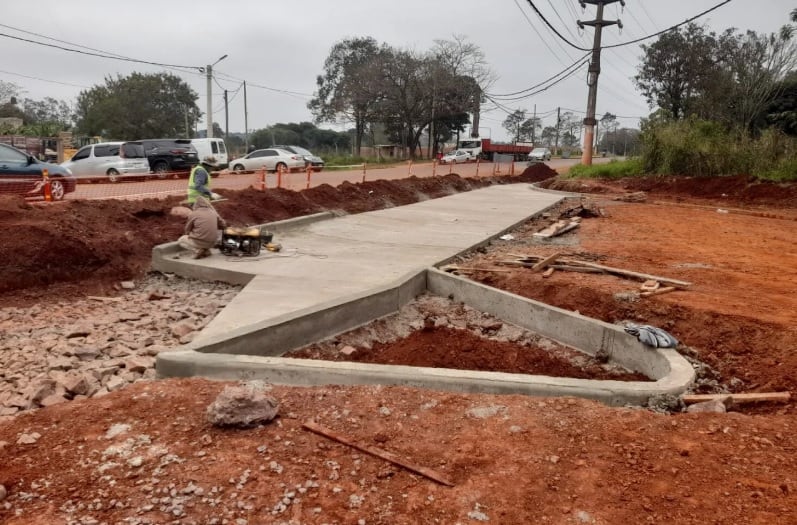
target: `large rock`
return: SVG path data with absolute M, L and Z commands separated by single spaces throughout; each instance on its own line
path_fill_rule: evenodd
M 146 356 L 134 356 L 124 361 L 124 365 L 126 369 L 130 372 L 134 372 L 143 373 L 148 369 L 153 367 L 155 362 L 154 358 Z
M 207 418 L 211 424 L 219 426 L 229 426 L 246 427 L 271 421 L 278 413 L 279 404 L 277 400 L 269 395 L 270 387 L 259 381 L 251 381 L 232 386 L 227 386 L 207 409 Z
M 691 413 L 723 413 L 727 412 L 728 407 L 732 404 L 731 397 L 727 397 L 693 404 L 687 407 L 686 412 Z
M 170 330 L 173 336 L 179 339 L 195 331 L 195 327 L 191 324 L 186 322 L 179 322 L 181 323 L 176 323 L 170 326 Z
M 56 393 L 56 382 L 50 378 L 46 378 L 33 383 L 27 392 L 27 398 L 30 404 L 39 404 L 43 399 Z

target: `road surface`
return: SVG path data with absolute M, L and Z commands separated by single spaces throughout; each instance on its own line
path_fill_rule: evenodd
M 364 174 L 362 166 L 346 170 L 328 170 L 312 173 L 309 181 L 309 188 L 325 184 L 336 186 L 346 181 L 354 183 L 366 180 L 394 180 L 406 178 L 410 176 L 425 177 L 455 173 L 463 177 L 487 176 L 492 175 L 497 165 L 490 162 L 472 163 L 452 165 L 439 165 L 435 168 L 431 162 L 404 165 L 386 168 L 368 167 Z M 67 195 L 66 199 L 138 199 L 185 194 L 187 183 L 185 178 L 161 180 L 152 179 L 123 181 L 118 183 L 80 183 L 75 192 Z M 212 190 L 222 194 L 224 189 L 239 190 L 253 186 L 260 187 L 259 173 L 235 174 L 226 171 L 214 175 L 212 181 Z M 301 190 L 308 187 L 308 181 L 306 172 L 284 173 L 279 187 L 295 190 Z M 554 159 L 545 163 L 555 170 L 565 169 L 579 162 L 580 159 Z M 276 174 L 266 174 L 266 188 L 276 188 L 278 183 Z M 526 166 L 526 162 L 516 162 L 515 173 L 520 173 Z M 509 164 L 501 164 L 501 174 L 509 174 Z M 606 162 L 610 159 L 601 158 L 594 162 Z

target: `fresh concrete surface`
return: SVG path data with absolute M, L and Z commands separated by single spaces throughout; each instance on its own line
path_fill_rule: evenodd
M 196 261 L 189 258 L 175 260 L 166 248 L 153 251 L 153 268 L 182 275 L 247 285 L 238 295 L 198 336 L 197 342 L 271 319 L 383 286 L 411 273 L 415 273 L 503 233 L 563 199 L 562 195 L 538 192 L 528 184 L 494 185 L 494 186 L 410 205 L 307 223 L 281 232 L 269 225 L 277 233 L 273 239 L 284 247 L 277 255 L 265 251 L 260 258 L 227 258 L 215 252 L 213 257 Z
M 196 261 L 188 258 L 174 259 L 178 249 L 172 243 L 153 250 L 153 267 L 187 276 L 248 284 L 195 341 L 180 351 L 159 354 L 157 368 L 160 376 L 202 376 L 220 379 L 257 379 L 286 384 L 396 384 L 455 391 L 541 395 L 572 395 L 599 400 L 608 404 L 644 403 L 650 395 L 682 393 L 695 378 L 692 368 L 676 351 L 648 349 L 617 327 L 440 272 L 434 266 L 499 235 L 562 200 L 562 194 L 536 191 L 525 184 L 498 186 L 401 207 L 326 220 L 328 216 L 305 218 L 278 227 L 267 225 L 285 249 L 279 254 L 264 253 L 259 259 L 216 257 Z M 599 381 L 499 373 L 292 359 L 277 357 L 288 351 L 348 330 L 394 312 L 426 290 L 456 300 L 589 353 L 605 350 L 613 361 L 657 380 L 649 382 Z

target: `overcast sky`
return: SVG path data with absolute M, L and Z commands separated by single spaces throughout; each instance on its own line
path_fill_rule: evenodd
M 462 34 L 482 49 L 497 78 L 492 93 L 516 92 L 551 77 L 586 54 L 568 46 L 547 29 L 525 0 L 311 0 L 273 1 L 139 0 L 134 2 L 39 0 L 33 4 L 4 1 L 0 33 L 71 47 L 42 37 L 48 37 L 123 56 L 154 62 L 200 67 L 228 54 L 216 67 L 218 83 L 230 91 L 230 131 L 244 131 L 243 96 L 238 79 L 247 80 L 250 131 L 279 122 L 311 121 L 312 117 L 306 106 L 332 44 L 347 37 L 370 36 L 389 45 L 423 51 L 430 48 L 435 40 Z M 81 90 L 102 82 L 106 75 L 164 71 L 160 67 L 87 56 L 0 37 L 0 79 L 20 85 L 26 97 L 38 99 L 49 96 L 73 102 Z M 606 8 L 605 18 L 623 20 L 622 32 L 615 26 L 604 29 L 604 45 L 640 38 L 680 22 L 716 4 L 721 0 L 628 0 L 623 13 L 618 2 Z M 621 125 L 632 127 L 650 110 L 631 82 L 642 53 L 638 44 L 604 51 L 597 104 L 598 115 L 608 111 L 621 116 Z M 717 32 L 729 27 L 772 33 L 788 22 L 788 12 L 796 6 L 794 0 L 735 0 L 699 20 Z M 508 109 L 536 110 L 549 125 L 554 120 L 556 107 L 584 110 L 586 103 L 585 65 L 581 73 L 530 99 L 507 104 Z M 584 13 L 576 0 L 534 0 L 538 8 L 564 36 L 581 47 L 592 47 L 592 30 L 580 33 L 574 21 L 594 19 L 595 7 L 588 6 Z M 481 135 L 505 140 L 506 134 L 500 125 L 506 115 L 500 108 L 483 114 Z M 174 70 L 201 96 L 197 103 L 204 113 L 207 90 L 204 75 Z M 214 120 L 224 128 L 223 100 L 219 86 L 213 85 Z M 295 92 L 285 94 L 265 88 Z M 39 33 L 37 37 L 17 30 Z

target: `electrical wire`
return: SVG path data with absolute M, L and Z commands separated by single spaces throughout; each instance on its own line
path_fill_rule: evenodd
M 571 69 L 580 66 L 587 57 L 589 57 L 589 54 L 583 56 L 575 62 L 563 70 L 557 73 L 551 77 L 537 84 L 523 90 L 505 94 L 490 94 L 494 97 L 500 99 L 504 97 L 509 97 L 521 94 L 535 89 L 546 83 L 555 79 L 559 76 L 565 73 Z
M 0 37 L 3 37 L 43 46 L 58 49 L 69 52 L 91 56 L 129 62 L 145 64 L 171 68 L 195 69 L 198 70 L 202 68 L 195 66 L 187 66 L 154 62 L 143 60 L 125 57 L 79 50 L 62 46 L 51 44 L 4 33 L 0 33 Z
M 518 0 L 513 0 L 515 4 L 521 12 L 524 17 L 528 23 L 537 35 L 540 40 L 550 52 L 560 63 L 564 64 L 564 63 L 557 53 L 556 54 L 547 41 L 542 35 L 523 9 L 521 5 Z
M 689 18 L 678 24 L 669 27 L 663 30 L 648 35 L 643 37 L 607 46 L 601 46 L 601 49 L 607 49 L 625 46 L 640 42 L 654 37 L 687 24 L 733 1 L 731 0 L 723 0 L 722 2 Z M 527 0 L 527 2 L 537 14 L 544 23 L 563 41 L 576 49 L 583 51 L 591 51 L 591 49 L 578 46 L 567 39 L 549 22 L 536 6 L 532 0 Z
M 65 82 L 52 80 L 26 75 L 3 70 L 0 70 L 0 73 L 12 75 L 35 80 L 45 82 L 67 86 L 89 89 L 92 89 L 88 86 L 81 85 Z

